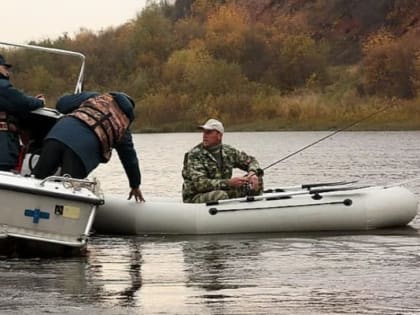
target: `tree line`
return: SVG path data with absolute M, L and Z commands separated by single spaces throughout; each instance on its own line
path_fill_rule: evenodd
M 374 127 L 404 129 L 404 119 L 409 118 L 408 128 L 420 128 L 418 103 L 420 90 L 420 42 L 418 33 L 410 30 L 419 24 L 409 16 L 420 7 L 416 0 L 386 1 L 368 1 L 378 15 L 372 27 L 372 17 L 364 19 L 357 12 L 366 2 L 352 1 L 296 0 L 259 2 L 259 7 L 252 6 L 252 1 L 183 0 L 172 3 L 165 1 L 151 2 L 132 20 L 116 28 L 110 28 L 97 32 L 81 29 L 73 38 L 65 34 L 55 39 L 47 39 L 31 44 L 77 51 L 86 55 L 86 74 L 84 89 L 90 91 L 124 91 L 135 99 L 137 119 L 133 127 L 135 131 L 184 131 L 191 130 L 209 117 L 215 117 L 238 129 L 268 130 L 291 129 L 325 129 L 361 117 L 392 100 L 397 104 L 397 114 L 378 122 Z M 14 65 L 13 84 L 33 94 L 41 92 L 48 96 L 48 102 L 51 107 L 60 95 L 73 92 L 79 69 L 79 62 L 71 58 L 24 50 L 3 51 Z

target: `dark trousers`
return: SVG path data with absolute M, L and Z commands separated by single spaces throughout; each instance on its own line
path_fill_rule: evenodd
M 10 166 L 0 165 L 0 171 L 7 171 L 9 172 L 15 168 L 15 166 Z
M 61 167 L 61 175 L 67 174 L 75 178 L 85 178 L 87 175 L 84 165 L 78 156 L 67 146 L 59 141 L 52 139 L 47 139 L 42 148 L 41 154 L 33 172 L 36 178 L 44 178 L 53 175 L 57 171 L 58 167 Z

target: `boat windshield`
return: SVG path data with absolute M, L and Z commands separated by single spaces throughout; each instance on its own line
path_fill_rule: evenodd
M 74 93 L 77 93 L 82 92 L 83 86 L 85 67 L 85 56 L 81 53 L 73 51 L 54 48 L 45 47 L 33 45 L 9 43 L 0 41 L 0 45 L 2 45 L 20 48 L 29 49 L 47 52 L 48 53 L 58 54 L 63 55 L 74 56 L 80 59 L 81 60 L 81 64 L 79 74 L 75 88 Z

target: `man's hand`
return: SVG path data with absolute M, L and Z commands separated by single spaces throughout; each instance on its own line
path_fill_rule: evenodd
M 141 190 L 138 188 L 132 188 L 129 194 L 128 200 L 130 200 L 134 195 L 136 203 L 137 202 L 145 202 L 145 198 L 144 200 Z
M 251 189 L 253 190 L 257 190 L 259 187 L 259 179 L 255 172 L 251 171 L 246 176 L 247 179 Z
M 241 187 L 249 182 L 246 176 L 242 176 L 244 177 L 233 177 L 230 179 L 228 181 L 229 186 L 234 187 Z
M 39 94 L 35 97 L 38 99 L 42 100 L 44 104 L 45 107 L 46 104 L 46 100 L 44 95 L 43 94 Z

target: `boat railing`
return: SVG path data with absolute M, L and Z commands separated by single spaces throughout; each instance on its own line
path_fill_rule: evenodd
M 20 48 L 30 49 L 34 50 L 43 51 L 50 53 L 64 55 L 73 56 L 77 57 L 81 59 L 81 65 L 79 74 L 74 93 L 78 93 L 82 91 L 83 90 L 83 86 L 85 67 L 85 56 L 81 53 L 73 51 L 55 48 L 46 47 L 34 45 L 24 44 L 17 44 L 13 43 L 3 42 L 0 41 L 0 45 L 10 46 Z
M 82 188 L 86 188 L 93 192 L 97 192 L 97 188 L 98 184 L 97 180 L 79 179 L 64 175 L 65 176 L 60 176 L 55 175 L 44 178 L 39 184 L 42 188 L 44 186 L 46 182 L 61 182 L 65 188 L 73 188 L 76 192 Z

